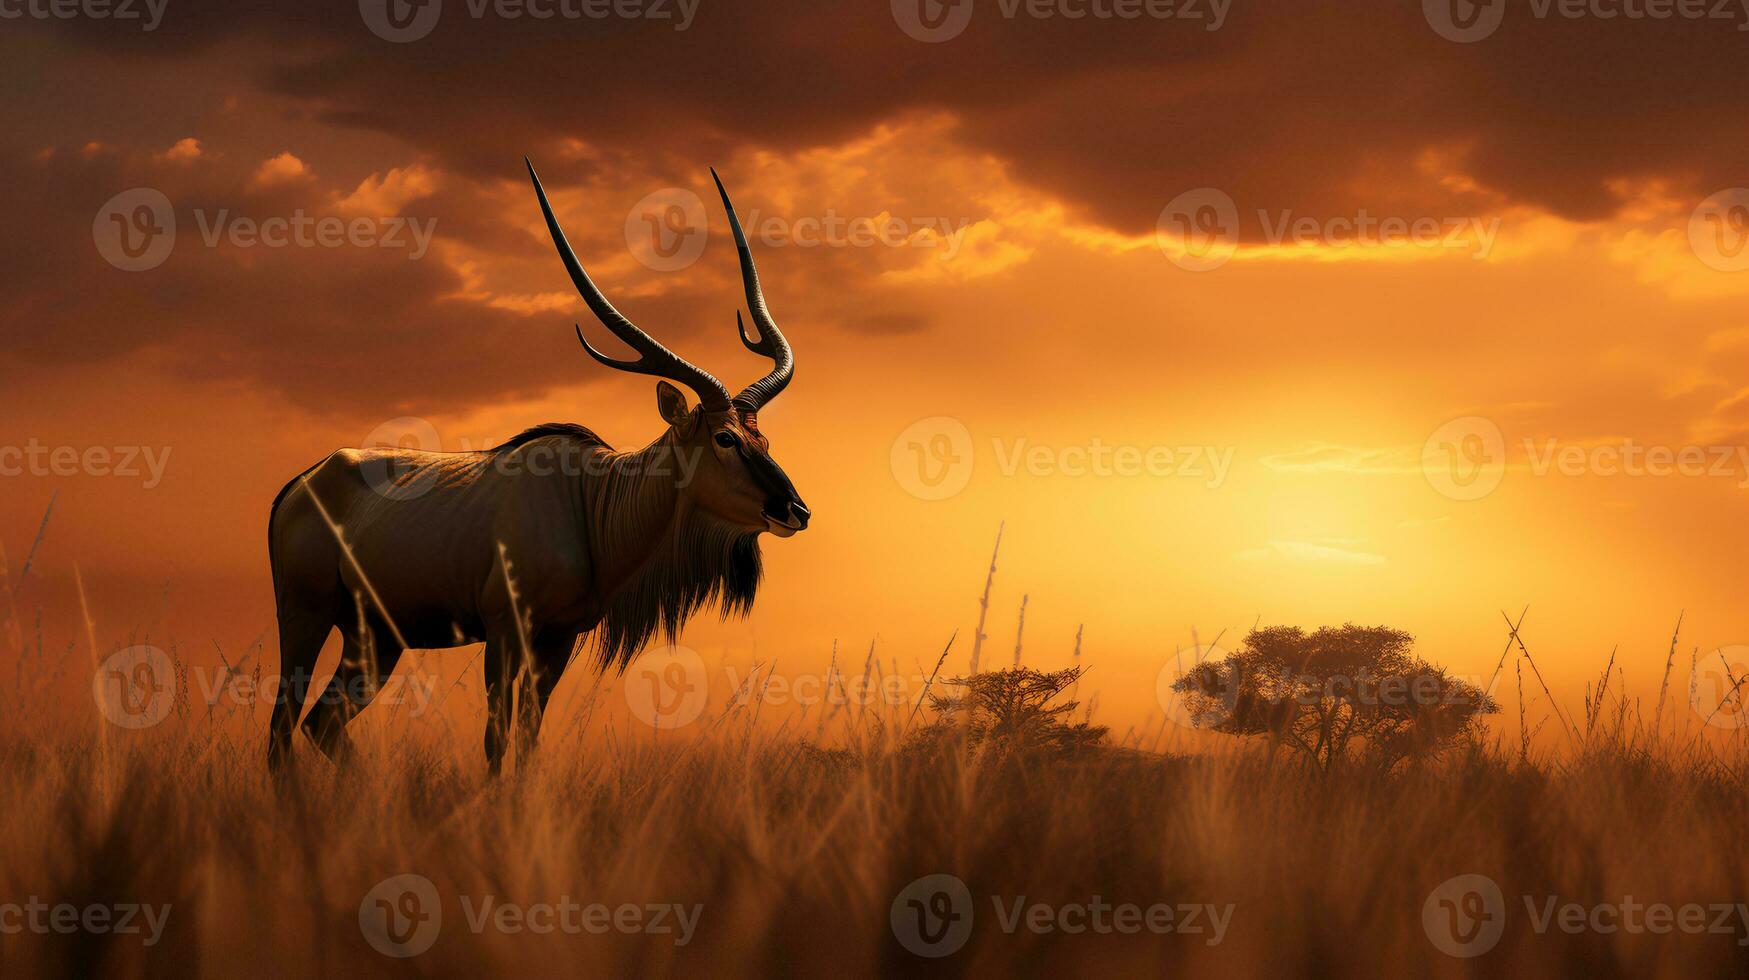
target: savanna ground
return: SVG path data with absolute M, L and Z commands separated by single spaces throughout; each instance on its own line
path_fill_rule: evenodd
M 413 722 L 398 708 L 375 708 L 356 723 L 359 758 L 339 771 L 302 743 L 292 777 L 276 786 L 263 767 L 266 704 L 208 706 L 185 677 L 163 723 L 135 730 L 103 723 L 91 698 L 84 718 L 50 710 L 26 678 L 63 672 L 81 683 L 93 668 L 76 656 L 63 665 L 25 664 L 0 694 L 0 903 L 87 906 L 168 905 L 157 940 L 74 927 L 0 934 L 0 977 L 174 976 L 180 977 L 1025 974 L 1193 976 L 1740 976 L 1749 964 L 1749 923 L 1735 904 L 1749 896 L 1748 742 L 1664 710 L 1656 728 L 1621 701 L 1583 715 L 1555 750 L 1525 753 L 1504 721 L 1425 760 L 1319 769 L 1246 740 L 1212 737 L 1194 753 L 1131 732 L 1097 745 L 1085 728 L 1042 740 L 1023 732 L 930 727 L 930 706 L 837 707 L 795 724 L 760 723 L 757 702 L 726 707 L 668 733 L 600 709 L 606 682 L 569 702 L 537 756 L 490 781 L 478 754 L 479 717 Z M 1429 921 L 1471 942 L 1499 922 L 1498 944 L 1474 959 L 1442 953 Z M 917 878 L 956 875 L 969 895 L 970 917 L 918 918 L 925 911 L 959 911 Z M 1672 905 L 1663 935 L 1590 909 Z M 1534 922 L 1551 901 L 1584 906 L 1579 930 Z M 1467 885 L 1434 891 L 1458 875 L 1486 875 L 1504 896 L 1492 906 Z M 405 874 L 429 880 L 440 924 L 410 898 Z M 1707 909 L 1699 934 L 1683 932 L 1683 905 L 1728 905 L 1728 917 Z M 921 929 L 960 949 L 936 959 L 915 955 Z

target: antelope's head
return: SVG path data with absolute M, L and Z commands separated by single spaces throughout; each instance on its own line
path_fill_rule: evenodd
M 736 318 L 741 340 L 748 349 L 773 361 L 774 370 L 733 397 L 717 378 L 671 351 L 620 314 L 592 281 L 572 251 L 531 164 L 529 170 L 549 230 L 561 258 L 583 299 L 600 321 L 639 356 L 633 360 L 614 359 L 593 348 L 577 326 L 577 336 L 590 357 L 613 369 L 657 377 L 657 407 L 670 429 L 665 437 L 688 464 L 679 470 L 689 475 L 679 489 L 694 505 L 719 520 L 752 532 L 767 531 L 784 538 L 806 528 L 812 515 L 785 473 L 771 456 L 769 440 L 757 423 L 759 410 L 786 387 L 794 374 L 794 360 L 790 345 L 768 311 L 745 235 L 722 183 L 712 170 L 737 245 L 748 308 L 760 337 L 750 339 L 739 312 Z M 690 388 L 698 396 L 699 405 L 689 408 L 685 394 L 674 383 Z

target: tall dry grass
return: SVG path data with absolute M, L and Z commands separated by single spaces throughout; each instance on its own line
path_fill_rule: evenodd
M 218 725 L 193 710 L 143 732 L 111 730 L 101 743 L 92 724 L 27 714 L 12 690 L 0 700 L 0 901 L 173 904 L 164 940 L 148 950 L 137 937 L 0 935 L 0 977 L 160 976 L 215 977 L 1024 974 L 1195 976 L 1742 976 L 1748 935 L 1537 934 L 1520 896 L 1580 902 L 1733 902 L 1749 896 L 1749 803 L 1741 748 L 1630 725 L 1594 725 L 1585 745 L 1546 758 L 1478 743 L 1392 774 L 1345 766 L 1325 775 L 1248 750 L 1190 756 L 1107 748 L 1066 754 L 1006 753 L 949 739 L 906 751 L 895 718 L 847 713 L 827 729 L 775 731 L 746 715 L 658 734 L 593 721 L 499 782 L 485 779 L 473 734 L 362 723 L 357 764 L 339 772 L 301 744 L 294 778 L 277 788 L 265 774 L 259 718 Z M 670 935 L 515 935 L 469 929 L 459 896 L 521 902 L 700 903 L 697 934 L 683 947 Z M 1204 935 L 1003 932 L 991 898 L 1053 903 L 1233 904 L 1231 926 L 1217 946 Z M 1427 940 L 1421 908 L 1436 884 L 1464 872 L 1489 875 L 1507 896 L 1507 931 L 1497 948 L 1473 961 L 1448 958 Z M 918 876 L 946 872 L 964 879 L 976 902 L 972 939 L 952 957 L 922 960 L 896 941 L 888 916 L 896 894 Z M 443 897 L 443 932 L 430 952 L 403 961 L 381 956 L 361 935 L 359 902 L 378 881 L 406 872 L 431 878 Z

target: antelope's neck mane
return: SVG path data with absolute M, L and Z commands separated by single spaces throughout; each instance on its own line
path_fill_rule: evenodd
M 671 431 L 641 451 L 605 454 L 600 465 L 586 467 L 580 481 L 582 516 L 605 612 L 595 634 L 600 665 L 622 668 L 659 632 L 671 644 L 688 618 L 704 606 L 716 602 L 723 618 L 750 612 L 762 571 L 756 533 L 715 519 L 696 507 L 682 490 L 701 460 L 687 457 Z

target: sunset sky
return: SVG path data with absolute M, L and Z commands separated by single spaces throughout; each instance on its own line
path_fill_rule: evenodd
M 1048 19 L 995 0 L 940 9 L 953 36 L 919 40 L 915 3 L 627 3 L 640 17 L 531 16 L 550 5 L 448 3 L 399 42 L 376 0 L 250 4 L 168 0 L 158 22 L 27 16 L 0 21 L 0 182 L 9 228 L 0 239 L 0 448 L 0 530 L 15 581 L 52 495 L 56 508 L 17 605 L 27 633 L 40 606 L 48 648 L 86 657 L 74 568 L 83 576 L 101 655 L 144 635 L 201 654 L 275 642 L 265 543 L 268 505 L 284 482 L 334 449 L 434 433 L 444 449 L 483 448 L 543 421 L 578 421 L 628 449 L 660 433 L 652 382 L 600 369 L 576 347 L 573 320 L 605 346 L 547 240 L 521 160 L 534 160 L 583 262 L 628 316 L 736 389 L 767 369 L 735 339 L 738 269 L 707 167 L 717 167 L 746 222 L 771 306 L 797 351 L 796 382 L 760 417 L 773 449 L 816 515 L 807 533 L 764 543 L 767 578 L 750 620 L 696 619 L 683 639 L 709 660 L 796 676 L 824 671 L 834 640 L 857 662 L 871 639 L 906 672 L 928 668 L 954 630 L 963 667 L 998 523 L 1006 521 L 985 660 L 1010 661 L 1023 594 L 1027 663 L 1066 666 L 1079 625 L 1102 717 L 1120 729 L 1159 721 L 1155 678 L 1179 647 L 1263 625 L 1387 624 L 1416 634 L 1422 656 L 1485 679 L 1502 653 L 1502 610 L 1530 609 L 1523 636 L 1570 711 L 1614 647 L 1635 693 L 1656 690 L 1674 622 L 1685 613 L 1681 657 L 1749 642 L 1741 523 L 1749 481 L 1749 215 L 1749 12 L 1733 20 L 1542 15 L 1513 1 L 1487 37 L 1453 41 L 1435 2 L 1187 4 L 1173 17 Z M 332 240 L 263 244 L 255 227 L 329 219 Z M 156 265 L 116 238 L 160 227 L 162 199 L 176 225 Z M 146 447 L 133 475 L 92 473 L 88 451 Z M 81 454 L 70 472 L 53 463 L 58 446 Z

